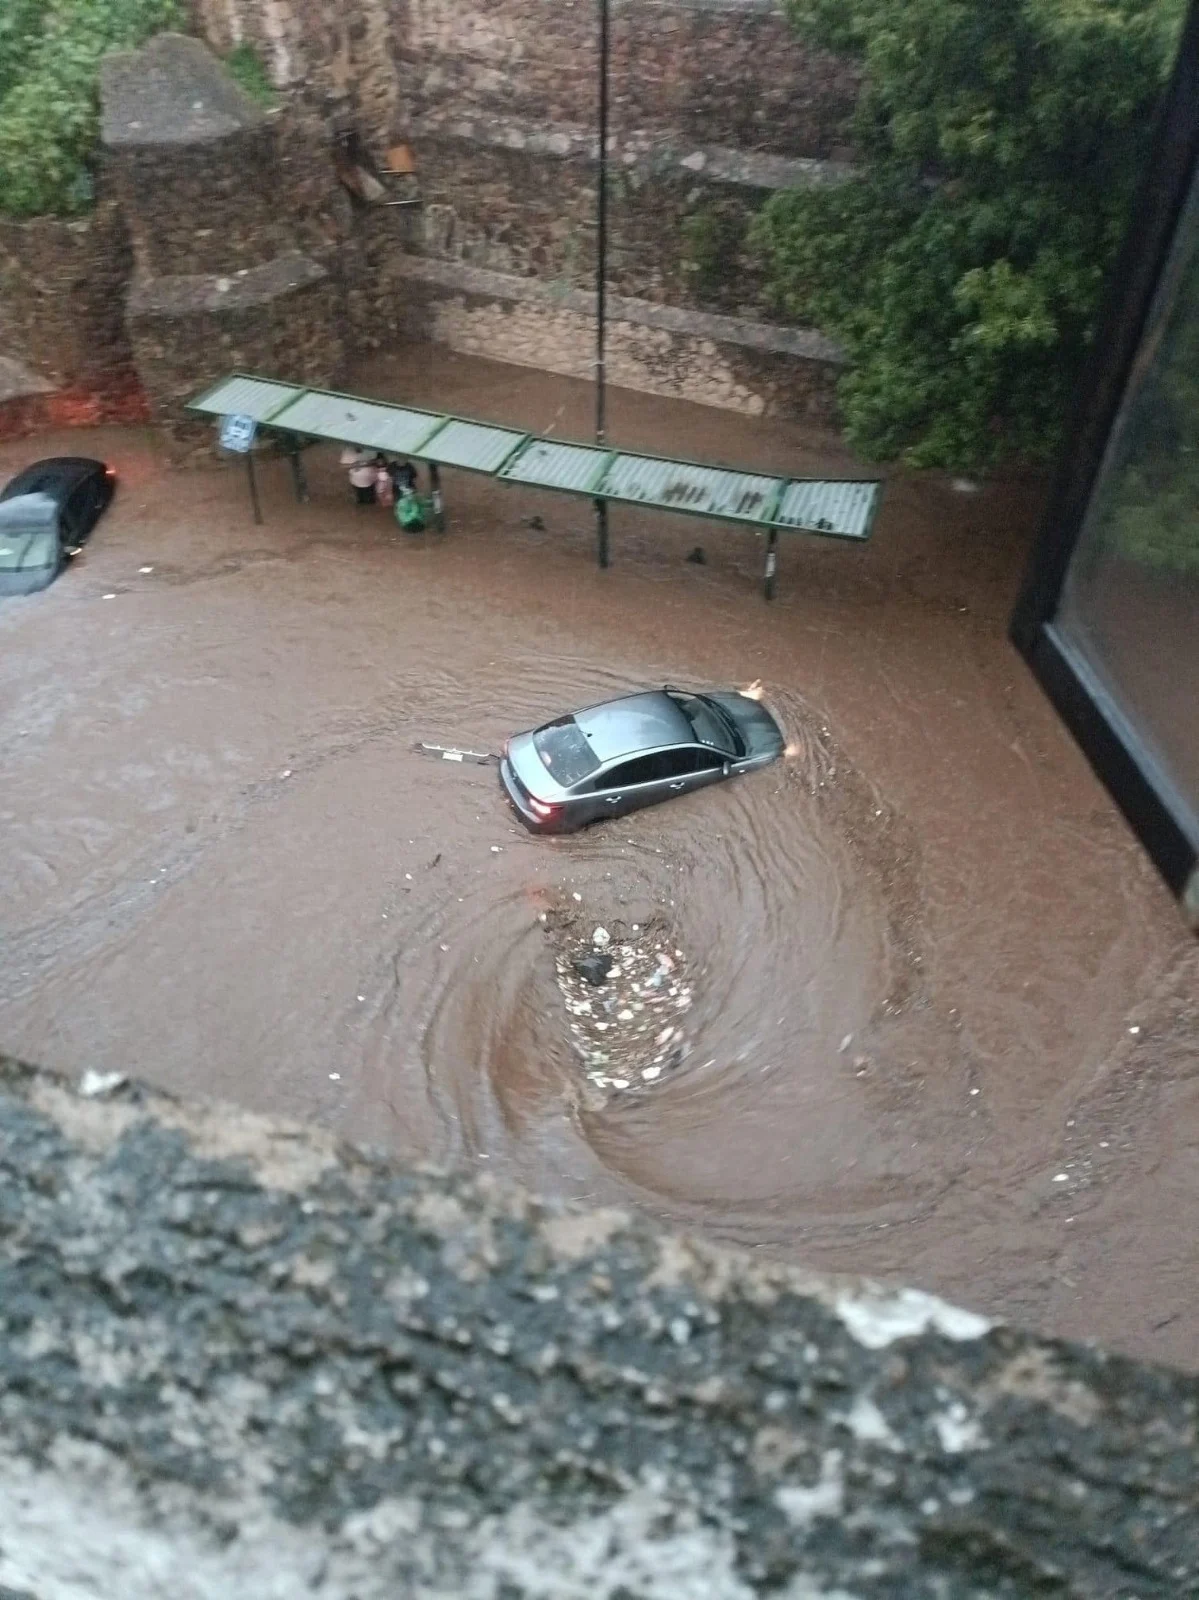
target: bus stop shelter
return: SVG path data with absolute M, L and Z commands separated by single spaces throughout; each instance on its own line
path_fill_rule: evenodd
M 504 483 L 735 524 L 764 536 L 764 590 L 767 599 L 773 598 L 779 533 L 804 533 L 862 543 L 870 536 L 881 497 L 880 480 L 792 478 L 543 437 L 512 427 L 234 372 L 191 401 L 189 410 L 214 417 L 243 419 L 242 436 L 252 441 L 255 430 L 270 432 L 287 440 L 298 498 L 306 494 L 299 450 L 307 442 L 326 441 L 482 474 Z

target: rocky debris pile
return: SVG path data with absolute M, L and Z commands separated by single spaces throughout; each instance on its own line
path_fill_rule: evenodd
M 610 927 L 596 926 L 586 935 L 576 926 L 558 927 L 559 943 L 555 958 L 556 977 L 568 1012 L 571 1041 L 589 1081 L 601 1090 L 623 1092 L 658 1082 L 680 1065 L 690 1051 L 684 1024 L 693 1000 L 693 988 L 685 973 L 684 957 L 662 924 L 627 925 L 617 922 Z

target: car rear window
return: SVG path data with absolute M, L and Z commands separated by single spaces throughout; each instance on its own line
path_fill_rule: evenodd
M 22 570 L 55 566 L 58 561 L 58 540 L 53 533 L 42 532 L 32 536 L 20 565 Z
M 55 568 L 59 562 L 59 545 L 57 537 L 52 531 L 38 530 L 29 532 L 0 531 L 0 571 L 27 571 L 40 568 Z
M 535 749 L 548 772 L 561 787 L 571 787 L 597 770 L 600 764 L 573 717 L 566 717 L 537 730 L 533 737 Z

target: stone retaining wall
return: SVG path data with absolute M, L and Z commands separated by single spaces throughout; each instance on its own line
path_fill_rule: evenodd
M 344 363 L 341 287 L 318 265 L 299 253 L 290 253 L 228 279 L 202 275 L 135 279 L 129 301 L 128 324 L 137 364 L 156 421 L 167 425 L 186 424 L 185 404 L 201 390 L 232 370 L 267 372 L 298 383 L 328 385 Z
M 815 334 L 654 304 L 625 297 L 614 297 L 609 306 L 607 365 L 609 381 L 619 386 L 755 415 L 803 416 L 826 426 L 836 418 L 835 386 L 842 364 L 836 348 Z M 407 258 L 397 263 L 407 335 L 431 340 L 459 351 L 584 379 L 594 376 L 594 303 L 592 295 L 453 264 Z
M 265 119 L 256 126 L 238 130 L 219 140 L 192 145 L 177 143 L 110 149 L 106 161 L 129 224 L 139 271 L 146 275 L 224 273 L 231 267 L 257 266 L 274 258 L 291 244 L 293 235 L 286 214 L 273 122 Z
M 105 196 L 91 215 L 78 221 L 42 218 L 19 222 L 0 218 L 0 353 L 27 364 L 55 386 L 102 390 L 127 385 L 132 374 L 132 352 L 124 324 L 124 302 L 133 265 L 125 219 L 114 199 Z
M 455 134 L 419 133 L 415 141 L 424 200 L 420 253 L 570 288 L 594 283 L 595 219 L 594 164 L 589 150 L 572 148 L 568 154 L 478 142 Z M 758 266 L 744 246 L 745 232 L 768 191 L 698 176 L 679 161 L 646 159 L 617 163 L 610 186 L 609 284 L 618 293 L 667 304 L 762 314 L 766 307 Z
M 199 389 L 234 368 L 272 372 L 317 385 L 335 381 L 345 363 L 347 309 L 341 255 L 344 218 L 333 203 L 334 176 L 327 150 L 322 194 L 318 193 L 309 131 L 303 122 L 266 114 L 237 87 L 201 41 L 164 32 L 136 52 L 110 54 L 101 69 L 105 157 L 134 243 L 136 274 L 128 296 L 125 319 L 134 356 L 155 419 L 189 441 L 196 427 L 184 408 Z M 298 179 L 294 212 L 288 186 L 293 175 Z M 315 256 L 301 248 L 311 240 Z
M 240 92 L 198 41 L 163 35 L 132 56 L 110 56 L 104 66 L 104 201 L 88 221 L 0 225 L 0 348 L 75 392 L 130 392 L 140 371 L 156 418 L 182 420 L 179 401 L 212 377 L 220 360 L 334 382 L 347 356 L 380 347 L 405 328 L 492 356 L 589 376 L 590 302 L 562 299 L 590 287 L 594 272 L 593 8 L 579 0 L 354 0 L 349 6 L 281 0 L 198 0 L 197 19 L 217 46 L 255 40 L 288 95 L 266 114 Z M 610 288 L 627 306 L 612 333 L 612 382 L 750 411 L 787 411 L 831 421 L 836 352 L 812 355 L 776 327 L 743 236 L 762 198 L 779 185 L 836 180 L 855 80 L 846 65 L 805 53 L 766 0 L 649 0 L 616 6 L 616 136 L 612 152 Z M 356 205 L 338 185 L 332 162 L 333 129 L 354 114 L 381 161 L 387 142 L 404 136 L 415 150 L 423 205 L 412 210 Z M 646 320 L 645 307 L 725 316 L 722 331 Z M 317 271 L 302 290 L 274 266 L 299 254 Z M 453 288 L 454 271 L 488 274 L 484 290 Z M 287 300 L 271 310 L 257 290 L 278 278 Z M 255 292 L 221 299 L 250 274 Z M 172 346 L 167 307 L 182 307 Z M 746 344 L 734 322 L 759 329 Z
M 590 0 L 192 0 L 197 29 L 220 51 L 245 40 L 256 45 L 277 84 L 355 111 L 369 136 L 382 145 L 405 135 L 413 119 L 432 111 L 528 118 L 547 126 L 592 119 L 595 99 L 595 9 Z M 772 0 L 616 0 L 613 10 L 614 132 L 669 128 L 690 141 L 819 156 L 844 153 L 859 80 L 853 64 L 802 45 Z

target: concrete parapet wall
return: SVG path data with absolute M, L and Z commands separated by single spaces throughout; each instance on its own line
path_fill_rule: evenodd
M 1199 1390 L 1195 1380 L 999 1327 L 923 1294 L 819 1277 L 646 1228 L 620 1213 L 562 1210 L 472 1178 L 404 1172 L 320 1134 L 172 1099 L 93 1073 L 76 1086 L 11 1062 L 0 1067 L 0 1591 L 45 1600 L 72 1593 L 98 1600 L 288 1600 L 311 1592 L 331 1600 L 627 1600 L 785 1600 L 1175 1596 L 1192 1592 L 1199 1576 L 1195 1437 Z

